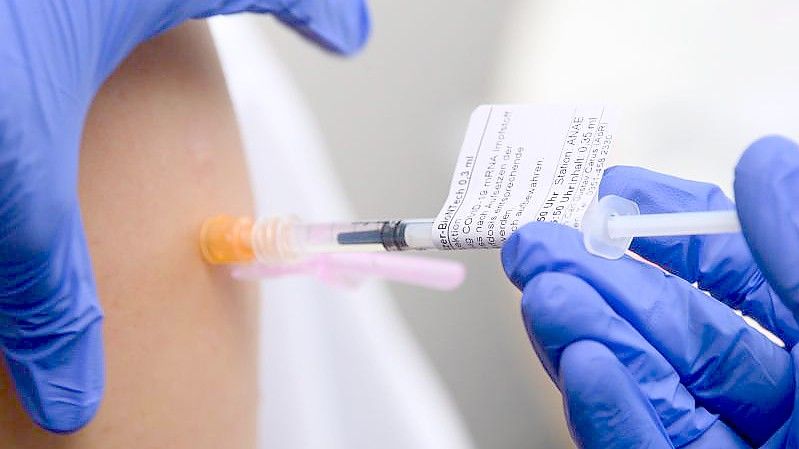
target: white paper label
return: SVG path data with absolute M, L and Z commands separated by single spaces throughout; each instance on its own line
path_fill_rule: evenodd
M 499 248 L 520 226 L 532 221 L 551 221 L 578 228 L 584 212 L 596 194 L 615 135 L 618 113 L 607 106 L 485 105 L 477 108 L 472 114 L 452 180 L 448 197 L 433 225 L 434 240 L 439 249 Z

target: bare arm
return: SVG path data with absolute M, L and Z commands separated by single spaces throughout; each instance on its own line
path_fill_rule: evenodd
M 107 378 L 106 393 L 97 417 L 83 430 L 68 436 L 51 435 L 33 425 L 18 404 L 5 372 L 0 376 L 0 439 L 4 447 L 46 448 L 222 448 L 251 448 L 255 446 L 257 327 L 258 306 L 254 288 L 231 281 L 226 275 L 203 264 L 197 249 L 198 226 L 206 216 L 220 213 L 251 214 L 251 197 L 236 123 L 207 26 L 196 22 L 178 28 L 136 50 L 105 85 L 94 102 L 84 135 L 80 165 L 80 199 L 100 296 L 106 317 L 104 325 Z

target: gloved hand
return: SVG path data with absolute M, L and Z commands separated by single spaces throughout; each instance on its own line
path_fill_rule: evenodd
M 608 170 L 600 186 L 601 195 L 614 194 L 637 201 L 643 213 L 713 210 L 737 207 L 744 234 L 674 237 L 636 238 L 630 249 L 669 272 L 629 257 L 611 261 L 587 254 L 577 231 L 553 224 L 535 223 L 520 229 L 503 247 L 502 258 L 508 278 L 523 291 L 522 310 L 527 332 L 542 363 L 562 394 L 572 436 L 581 448 L 750 448 L 799 448 L 799 406 L 796 394 L 799 324 L 799 147 L 784 138 L 770 137 L 757 141 L 747 150 L 737 165 L 735 183 L 736 207 L 715 186 L 673 178 L 637 168 L 619 167 Z M 766 338 L 733 313 L 734 308 L 753 318 L 785 342 L 784 348 Z
M 102 313 L 99 306 L 77 200 L 78 151 L 85 116 L 98 87 L 136 45 L 188 19 L 243 11 L 269 13 L 325 48 L 340 53 L 352 53 L 361 47 L 369 32 L 369 17 L 362 0 L 0 0 L 0 344 L 19 396 L 26 410 L 39 425 L 54 432 L 71 432 L 84 425 L 94 415 L 103 393 L 104 373 L 101 327 Z

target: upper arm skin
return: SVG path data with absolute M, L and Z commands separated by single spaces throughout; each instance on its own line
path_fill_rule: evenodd
M 252 214 L 252 199 L 234 115 L 207 25 L 194 21 L 141 46 L 112 76 L 95 99 L 84 134 L 80 168 L 80 200 L 100 298 L 105 314 L 106 391 L 99 412 L 89 425 L 73 435 L 51 435 L 32 424 L 17 403 L 5 371 L 0 378 L 0 446 L 32 448 L 254 448 L 257 396 L 257 336 L 258 300 L 254 286 L 232 281 L 225 271 L 207 266 L 198 251 L 198 230 L 204 218 L 219 213 Z

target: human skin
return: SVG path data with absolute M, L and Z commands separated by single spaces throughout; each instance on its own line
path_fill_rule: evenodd
M 5 369 L 0 374 L 0 446 L 18 448 L 222 448 L 255 448 L 257 392 L 257 336 L 258 300 L 254 286 L 232 281 L 225 271 L 203 263 L 198 247 L 198 230 L 204 218 L 221 213 L 252 215 L 252 199 L 235 118 L 211 37 L 204 22 L 191 22 L 140 46 L 107 81 L 95 99 L 87 121 L 81 149 L 79 190 L 82 211 L 100 299 L 105 315 L 103 327 L 106 362 L 106 389 L 98 414 L 86 427 L 71 435 L 55 435 L 38 428 L 22 410 Z

